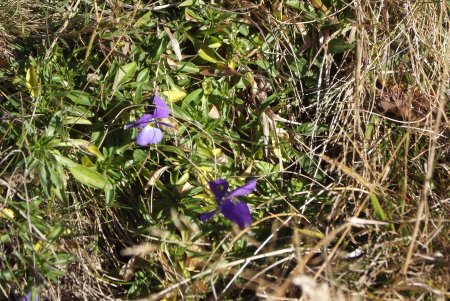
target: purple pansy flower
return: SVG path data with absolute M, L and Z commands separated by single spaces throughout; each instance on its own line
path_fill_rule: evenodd
M 132 128 L 137 128 L 141 129 L 136 138 L 136 144 L 143 146 L 150 144 L 155 144 L 159 143 L 162 139 L 162 132 L 158 125 L 171 126 L 167 124 L 156 120 L 169 117 L 170 112 L 167 105 L 162 98 L 155 94 L 153 101 L 154 109 L 152 113 L 147 112 L 139 119 L 126 125 L 125 129 Z
M 249 209 L 246 203 L 235 199 L 235 197 L 247 195 L 256 189 L 256 179 L 254 179 L 232 191 L 227 193 L 229 185 L 227 181 L 223 179 L 218 179 L 218 180 L 209 182 L 209 186 L 215 197 L 217 204 L 217 209 L 213 211 L 201 214 L 199 218 L 202 222 L 206 222 L 219 212 L 221 212 L 225 217 L 234 222 L 242 229 L 250 225 L 252 221 Z

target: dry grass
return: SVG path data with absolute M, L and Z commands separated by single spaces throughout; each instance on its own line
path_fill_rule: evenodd
M 337 240 L 332 249 L 323 253 L 323 263 L 313 268 L 308 268 L 308 256 L 300 258 L 295 271 L 284 281 L 276 296 L 284 296 L 288 290 L 292 278 L 298 273 L 306 273 L 337 288 L 347 287 L 361 298 L 385 300 L 396 299 L 448 298 L 449 271 L 448 218 L 449 182 L 440 180 L 449 177 L 448 128 L 448 73 L 449 53 L 448 8 L 445 3 L 429 3 L 413 1 L 399 2 L 358 2 L 354 3 L 358 22 L 355 26 L 356 53 L 352 75 L 346 78 L 346 84 L 338 84 L 342 94 L 333 93 L 332 85 L 315 109 L 329 120 L 332 114 L 330 135 L 317 155 L 326 154 L 337 146 L 342 150 L 339 154 L 333 153 L 333 160 L 322 157 L 335 172 L 335 182 L 327 188 L 333 194 L 333 209 L 329 216 L 330 222 L 338 222 L 353 216 L 368 219 L 359 226 L 349 225 L 339 233 L 335 233 Z M 388 116 L 382 113 L 381 95 L 395 87 L 401 87 L 404 99 L 393 97 L 389 99 L 398 109 L 405 101 L 408 105 L 403 117 L 412 117 L 421 105 L 420 99 L 427 98 L 427 107 L 420 120 L 401 120 L 402 115 Z M 375 194 L 384 209 L 386 222 L 392 222 L 393 227 L 381 226 L 370 222 L 382 218 L 373 206 Z M 352 250 L 362 251 L 358 257 L 347 261 L 339 260 L 340 252 Z M 325 245 L 335 238 L 327 236 Z M 327 231 L 332 233 L 335 226 L 330 226 Z

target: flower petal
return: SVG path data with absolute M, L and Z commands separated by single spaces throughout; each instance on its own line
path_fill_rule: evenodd
M 169 114 L 170 112 L 167 105 L 163 99 L 157 95 L 155 95 L 153 100 L 155 109 L 154 110 L 153 114 L 153 118 L 165 118 L 169 117 Z
M 231 198 L 234 197 L 247 195 L 249 194 L 256 189 L 256 185 L 257 179 L 253 179 L 245 184 L 230 192 L 227 196 L 227 198 Z
M 159 143 L 162 139 L 162 132 L 159 128 L 153 127 L 153 126 L 149 124 L 140 131 L 137 136 L 136 141 L 137 144 L 143 146 L 150 144 L 155 144 Z
M 218 205 L 219 206 L 228 189 L 229 184 L 228 183 L 226 180 L 222 179 L 218 179 L 214 181 L 210 181 L 209 184 L 211 190 L 215 196 L 216 201 Z
M 217 213 L 215 209 L 214 211 L 204 213 L 199 215 L 199 219 L 203 222 L 206 222 L 212 218 L 213 218 L 216 213 Z
M 29 291 L 26 295 L 20 298 L 19 301 L 39 301 L 39 296 L 40 295 L 36 294 L 34 300 L 32 298 L 32 291 Z
M 234 222 L 239 226 L 241 230 L 248 226 L 252 223 L 251 215 L 248 207 L 246 203 L 242 202 L 234 203 L 230 199 L 226 199 L 223 203 L 220 210 L 223 215 L 227 218 Z
M 137 120 L 127 124 L 125 127 L 125 129 L 138 127 L 138 128 L 142 128 L 146 126 L 150 122 L 153 117 L 153 115 L 151 114 L 144 114 L 142 117 Z

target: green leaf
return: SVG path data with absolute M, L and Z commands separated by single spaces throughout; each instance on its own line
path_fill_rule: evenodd
M 63 156 L 57 151 L 53 150 L 55 151 L 51 151 L 51 154 L 57 162 L 63 166 L 68 168 L 73 167 L 77 165 L 74 161 Z
M 197 89 L 190 93 L 184 98 L 183 102 L 186 103 L 195 102 L 193 103 L 198 104 L 198 100 L 200 100 L 203 90 L 204 89 Z
M 214 50 L 210 48 L 205 44 L 202 43 L 197 45 L 198 47 L 197 51 L 199 56 L 204 60 L 212 63 L 216 63 L 220 62 L 224 63 L 224 60 L 219 57 L 219 56 Z
M 208 48 L 215 49 L 217 49 L 221 47 L 222 45 L 222 40 L 216 37 L 212 36 L 211 36 L 208 41 Z
M 59 254 L 55 257 L 54 258 L 54 264 L 57 265 L 65 266 L 71 263 L 76 260 L 76 257 L 74 255 L 68 254 Z
M 106 188 L 104 189 L 105 193 L 105 197 L 107 206 L 110 207 L 114 204 L 115 200 L 115 195 L 116 197 L 114 186 L 112 189 Z
M 188 8 L 185 8 L 185 18 L 188 19 L 193 19 L 197 21 L 198 22 L 204 22 L 203 18 L 202 17 L 197 10 L 192 9 Z
M 137 62 L 133 62 L 120 67 L 116 74 L 113 86 L 113 90 L 116 91 L 120 86 L 126 82 L 132 77 L 133 77 L 135 73 L 137 68 Z
M 64 124 L 75 124 L 88 125 L 92 125 L 92 122 L 87 119 L 79 117 L 67 116 L 64 120 Z
M 253 63 L 262 69 L 268 72 L 272 77 L 276 77 L 278 74 L 278 72 L 277 72 L 272 64 L 265 60 L 257 60 Z
M 182 185 L 186 183 L 188 181 L 189 177 L 189 173 L 188 172 L 184 173 L 180 179 L 179 178 L 175 185 Z
M 371 199 L 372 206 L 375 212 L 375 215 L 383 221 L 388 221 L 389 219 L 386 214 L 381 205 L 375 193 L 370 193 L 369 195 L 370 201 Z M 387 226 L 390 230 L 395 231 L 394 225 L 392 224 L 388 224 Z
M 63 171 L 62 166 L 56 162 L 55 162 L 53 166 L 49 166 L 50 177 L 52 185 L 52 190 L 57 197 L 61 200 L 65 200 L 66 196 L 64 192 L 66 184 L 64 180 L 65 175 Z
M 60 142 L 55 145 L 56 146 L 61 146 L 65 147 L 69 146 L 72 147 L 70 146 L 80 147 L 78 148 L 85 146 L 83 145 L 87 145 L 90 143 L 86 140 L 82 139 L 69 139 L 66 141 Z
M 318 231 L 313 230 L 309 229 L 305 229 L 295 228 L 299 233 L 310 237 L 321 239 L 322 239 L 326 236 L 324 234 Z
M 244 24 L 240 24 L 238 27 L 238 31 L 245 36 L 248 36 L 250 32 L 249 29 L 250 27 L 248 25 Z
M 328 130 L 327 126 L 323 124 L 318 124 L 310 122 L 306 122 L 296 127 L 296 132 L 301 135 L 306 136 L 310 136 L 314 133 L 316 135 L 322 134 Z
M 142 95 L 143 85 L 145 85 L 141 82 L 142 83 L 138 83 L 137 82 L 135 91 L 134 96 L 134 97 L 137 101 L 141 102 L 143 97 Z
M 379 218 L 383 221 L 387 221 L 387 217 L 377 197 L 374 193 L 371 193 L 369 196 L 373 207 L 376 215 Z
M 149 23 L 151 19 L 152 13 L 152 11 L 149 11 L 136 21 L 134 25 L 133 26 L 134 28 L 138 28 Z
M 60 224 L 54 225 L 50 233 L 47 238 L 49 242 L 53 242 L 54 241 L 60 237 L 64 231 L 64 227 Z
M 0 280 L 10 281 L 15 278 L 14 274 L 11 271 L 7 270 L 2 270 L 4 271 L 0 271 Z
M 194 4 L 194 0 L 188 0 L 184 1 L 177 6 L 179 7 L 183 7 L 190 6 Z
M 55 130 L 61 128 L 63 124 L 62 121 L 62 111 L 57 111 L 51 119 L 47 128 L 46 131 L 48 137 L 54 136 Z
M 377 116 L 376 115 L 372 115 L 367 126 L 365 134 L 365 139 L 369 141 L 372 140 L 373 135 L 375 130 L 375 126 L 377 118 Z
M 303 0 L 290 0 L 286 1 L 286 6 L 287 6 L 300 11 L 302 12 L 302 17 L 306 19 L 304 20 L 313 20 L 318 19 L 318 16 L 311 11 L 311 9 L 308 9 L 305 5 L 306 2 Z
M 259 112 L 264 112 L 264 110 L 268 107 L 279 97 L 278 93 L 275 92 L 275 93 L 266 98 L 261 104 L 259 110 L 261 111 Z
M 318 180 L 323 180 L 324 176 L 323 172 L 319 169 L 318 168 L 318 162 L 307 154 L 303 153 L 298 153 L 296 156 L 297 159 L 299 164 L 302 168 L 309 176 L 313 177 Z
M 168 102 L 175 102 L 180 100 L 184 98 L 187 94 L 183 90 L 179 89 L 174 89 L 167 91 L 163 91 L 161 94 L 165 96 Z
M 137 76 L 136 81 L 138 83 L 147 83 L 149 80 L 149 69 L 147 68 L 145 68 L 139 72 Z
M 112 189 L 113 187 L 111 183 L 107 179 L 107 178 L 95 170 L 84 166 L 79 164 L 75 164 L 77 165 L 68 168 L 71 173 L 74 177 L 77 180 L 81 183 L 93 188 L 106 189 Z
M 268 61 L 262 60 L 257 60 L 253 63 L 255 64 L 264 70 L 268 70 L 266 69 L 270 68 L 270 63 Z
M 95 145 L 91 144 L 90 144 L 85 147 L 85 150 L 94 155 L 100 160 L 105 160 L 105 157 L 103 155 Z
M 39 177 L 41 185 L 44 191 L 47 196 L 50 196 L 51 192 L 51 183 L 50 172 L 48 168 L 47 164 L 44 163 L 39 165 Z
M 90 157 L 84 156 L 81 158 L 81 162 L 83 166 L 91 168 L 91 167 L 95 167 L 95 164 L 88 158 Z
M 148 153 L 141 149 L 136 149 L 133 153 L 133 161 L 137 164 L 141 164 L 147 159 Z
M 83 91 L 79 90 L 71 90 L 66 96 L 75 103 L 82 105 L 88 106 L 92 106 L 93 104 L 91 96 L 87 93 Z
M 155 54 L 152 59 L 155 61 L 159 59 L 159 58 L 166 49 L 167 44 L 166 39 L 162 38 L 160 39 L 159 40 L 159 45 L 157 49 Z
M 176 147 L 168 145 L 160 145 L 159 148 L 164 152 L 169 152 L 174 154 L 180 157 L 180 158 L 184 158 L 186 155 L 183 150 L 182 150 L 178 147 Z
M 191 73 L 196 74 L 200 72 L 200 68 L 198 67 L 194 64 L 190 62 L 177 62 L 176 65 L 177 71 L 182 72 Z
M 71 115 L 77 117 L 83 117 L 87 118 L 88 117 L 92 117 L 96 115 L 92 112 L 82 107 L 76 106 L 72 106 L 68 105 L 64 107 L 65 111 L 67 111 Z
M 39 82 L 38 76 L 35 70 L 34 66 L 29 66 L 31 67 L 27 69 L 26 74 L 26 85 L 32 97 L 36 97 L 40 95 L 40 91 Z
M 277 165 L 275 165 L 268 162 L 262 161 L 255 161 L 255 165 L 257 169 L 261 171 L 263 174 L 267 175 L 272 173 L 278 169 L 280 167 Z
M 328 45 L 331 53 L 342 53 L 346 51 L 352 50 L 355 46 L 353 43 L 346 43 L 344 39 L 340 38 L 337 38 L 330 40 Z

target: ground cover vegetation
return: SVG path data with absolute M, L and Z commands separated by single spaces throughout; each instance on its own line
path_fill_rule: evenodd
M 449 211 L 450 207 L 449 80 L 449 1 L 276 0 L 270 1 L 9 0 L 0 1 L 0 299 L 47 300 L 179 300 L 265 300 L 444 300 L 449 298 Z

